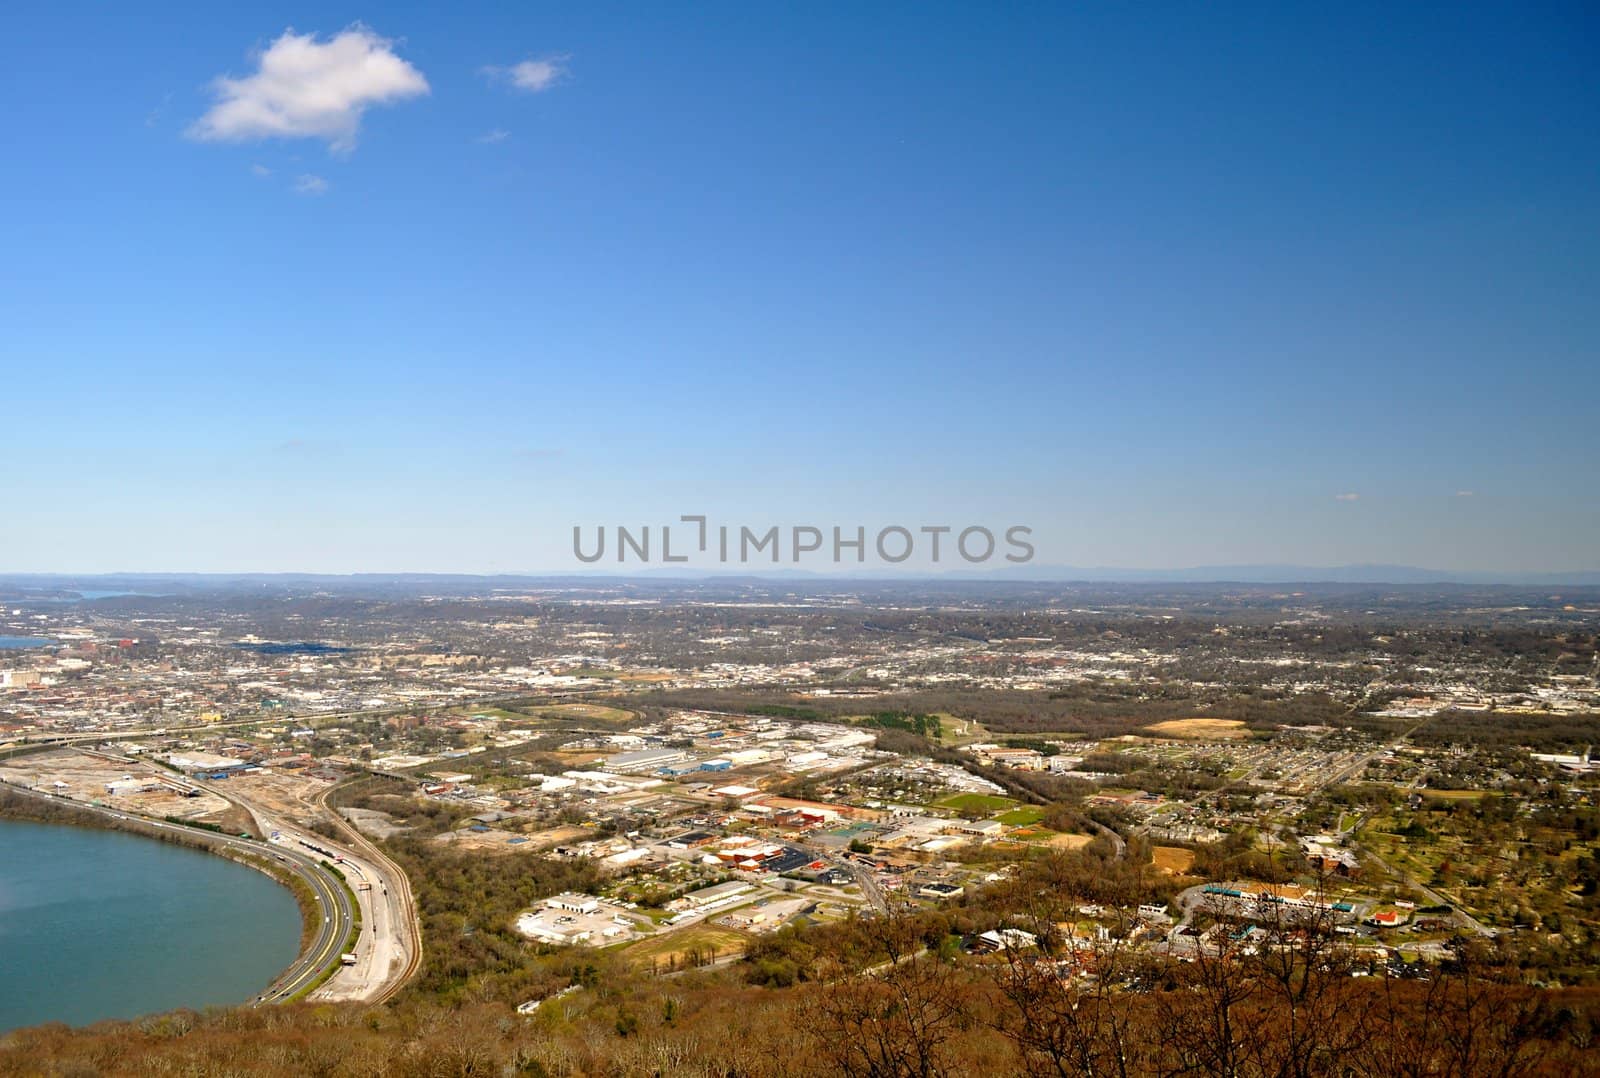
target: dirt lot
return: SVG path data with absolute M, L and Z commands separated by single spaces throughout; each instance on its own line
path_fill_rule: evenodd
M 512 845 L 510 840 L 527 837 L 513 832 L 491 828 L 485 831 L 479 832 L 463 829 L 448 831 L 435 836 L 433 841 L 455 850 L 498 853 L 532 852 L 535 848 L 531 840 Z
M 602 763 L 606 757 L 592 750 L 577 750 L 575 751 L 562 751 L 550 753 L 565 767 L 575 770 L 583 769 L 585 765 L 593 763 Z
M 310 800 L 328 788 L 329 782 L 307 777 L 291 770 L 287 771 L 266 771 L 236 776 L 226 781 L 230 788 L 260 808 L 305 822 L 320 818 L 320 814 L 313 813 L 309 806 Z
M 370 809 L 344 808 L 338 810 L 362 832 L 376 838 L 385 839 L 404 833 L 410 829 L 397 823 L 395 818 L 384 812 Z
M 435 841 L 454 849 L 500 853 L 530 853 L 546 850 L 556 845 L 579 841 L 592 836 L 592 832 L 582 827 L 562 827 L 525 835 L 496 828 L 480 832 L 463 829 L 446 832 L 435 837 Z M 526 839 L 513 845 L 512 839 Z
M 1169 847 L 1157 846 L 1152 849 L 1153 864 L 1160 871 L 1174 875 L 1181 875 L 1187 873 L 1194 863 L 1195 855 L 1193 851 L 1179 847 Z
M 1163 737 L 1190 740 L 1215 740 L 1242 739 L 1250 736 L 1244 721 L 1203 718 L 1190 718 L 1162 721 L 1143 728 L 1146 732 Z
M 535 849 L 544 849 L 559 845 L 569 844 L 585 840 L 594 836 L 594 832 L 589 829 L 577 826 L 562 826 L 528 834 L 530 841 L 528 845 Z
M 1094 840 L 1092 835 L 1057 833 L 1050 836 L 1045 844 L 1053 847 L 1068 850 L 1080 849 L 1090 844 Z
M 182 777 L 152 764 L 105 759 L 77 749 L 61 749 L 50 752 L 20 757 L 0 767 L 0 777 L 9 782 L 42 788 L 80 800 L 153 816 L 222 823 L 234 823 L 228 802 L 206 792 L 193 797 L 183 796 L 174 786 L 184 783 Z M 108 793 L 105 784 L 126 777 L 147 781 L 156 788 L 146 792 Z

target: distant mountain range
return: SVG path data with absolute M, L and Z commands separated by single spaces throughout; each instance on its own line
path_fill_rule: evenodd
M 1600 586 L 1600 570 L 1540 572 L 1440 570 L 1405 565 L 1365 564 L 1328 567 L 1297 565 L 1229 565 L 1166 569 L 1134 569 L 1111 567 L 1019 566 L 987 572 L 951 573 L 945 575 L 1047 581 L 1159 583 L 1327 583 L 1512 585 L 1517 586 Z
M 630 579 L 641 581 L 702 580 L 730 583 L 737 581 L 926 581 L 1074 583 L 1302 584 L 1445 585 L 1543 587 L 1600 587 L 1600 569 L 1544 572 L 1442 570 L 1400 565 L 1370 564 L 1336 566 L 1274 565 L 1224 565 L 1163 569 L 1022 564 L 991 569 L 900 570 L 866 566 L 853 571 L 829 572 L 779 567 L 764 572 L 748 564 L 717 569 L 692 566 L 620 566 L 614 572 L 595 567 L 576 571 L 512 574 L 428 573 L 214 573 L 0 574 L 0 582 L 31 589 L 90 590 L 101 593 L 144 592 L 163 583 L 190 587 L 260 585 L 271 586 L 359 584 L 422 585 L 432 584 L 510 586 L 574 584 L 584 580 L 611 582 Z

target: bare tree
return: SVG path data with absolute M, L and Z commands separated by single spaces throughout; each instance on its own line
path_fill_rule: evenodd
M 1150 1053 L 1143 1026 L 1136 1022 L 1123 986 L 1135 972 L 1121 932 L 1087 937 L 1059 931 L 1053 923 L 1037 923 L 1038 948 L 1005 950 L 1005 964 L 995 967 L 995 982 L 1007 1005 L 1000 1008 L 996 1025 L 1017 1046 L 1028 1074 L 1089 1077 L 1146 1074 Z
M 834 1073 L 883 1078 L 933 1078 L 954 1073 L 954 1041 L 971 1025 L 966 1008 L 970 999 L 967 984 L 954 967 L 927 953 L 914 924 L 904 918 L 891 916 L 866 922 L 862 925 L 883 960 L 870 968 L 842 976 L 813 990 L 801 1011 L 819 1053 Z

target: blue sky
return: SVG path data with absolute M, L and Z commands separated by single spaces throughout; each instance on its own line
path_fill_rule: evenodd
M 1406 563 L 1453 569 L 1549 570 L 1600 567 L 1600 89 L 1600 20 L 1589 5 L 1302 6 L 1018 5 L 999 18 L 985 5 L 463 5 L 126 5 L 10 7 L 0 57 L 7 148 L 0 176 L 0 359 L 5 377 L 0 571 L 241 570 L 504 572 L 572 568 L 572 525 L 660 524 L 697 511 L 734 524 L 1030 524 L 1041 563 L 1148 567 L 1251 563 Z M 273 68 L 298 44 L 315 62 Z

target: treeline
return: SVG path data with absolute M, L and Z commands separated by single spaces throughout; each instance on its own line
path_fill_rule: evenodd
M 1323 694 L 1289 694 L 1246 686 L 1200 691 L 1181 684 L 1160 685 L 1094 682 L 1050 692 L 1019 690 L 946 688 L 875 695 L 866 700 L 844 696 L 817 697 L 800 706 L 779 691 L 674 691 L 647 694 L 645 701 L 654 707 L 677 707 L 818 721 L 836 721 L 868 715 L 927 716 L 947 714 L 979 723 L 996 735 L 1067 734 L 1091 740 L 1135 733 L 1152 722 L 1197 716 L 1240 720 L 1256 730 L 1271 730 L 1280 725 L 1351 724 L 1351 707 Z M 637 707 L 638 697 L 628 698 Z
M 915 718 L 947 714 L 979 723 L 995 735 L 1021 735 L 1007 740 L 1038 742 L 1043 734 L 1068 735 L 1084 739 L 1102 739 L 1140 732 L 1143 727 L 1168 719 L 1195 717 L 1240 721 L 1262 734 L 1284 725 L 1322 725 L 1353 728 L 1382 737 L 1415 726 L 1415 721 L 1371 716 L 1324 693 L 1288 693 L 1245 685 L 1214 691 L 1195 690 L 1182 685 L 1087 683 L 1055 691 L 941 689 L 881 694 L 870 698 L 820 697 L 803 705 L 774 702 L 777 692 L 686 691 L 648 694 L 647 701 L 654 707 L 683 707 L 811 721 L 838 721 L 868 713 L 874 726 L 915 730 Z M 1600 713 L 1558 715 L 1491 712 L 1446 712 L 1427 721 L 1412 736 L 1421 745 L 1473 744 L 1491 749 L 1531 748 L 1536 751 L 1576 751 L 1587 745 L 1600 746 Z M 1377 706 L 1385 701 L 1366 701 L 1365 706 Z
M 509 919 L 532 897 L 593 883 L 582 866 L 515 857 L 460 856 L 414 835 L 388 845 L 409 872 L 426 922 L 427 959 L 420 978 L 388 1005 L 328 1004 L 170 1014 L 73 1031 L 53 1024 L 0 1037 L 0 1076 L 322 1076 L 340 1078 L 530 1075 L 934 1078 L 1003 1075 L 1147 1075 L 1156 1078 L 1387 1078 L 1391 1075 L 1489 1076 L 1593 1074 L 1592 1051 L 1600 1030 L 1600 993 L 1590 990 L 1539 991 L 1519 984 L 1514 952 L 1457 941 L 1439 968 L 1395 970 L 1341 946 L 1327 923 L 1299 921 L 1266 924 L 1267 938 L 1250 951 L 1233 946 L 1224 910 L 1205 914 L 1224 928 L 1197 944 L 1185 963 L 1130 946 L 1138 925 L 1114 920 L 1104 934 L 1078 931 L 1084 903 L 1115 909 L 1173 900 L 1175 883 L 1151 867 L 1140 839 L 1119 857 L 1103 842 L 1026 861 L 1009 878 L 965 896 L 954 906 L 790 928 L 752 939 L 743 962 L 724 968 L 690 968 L 659 976 L 629 967 L 615 951 L 545 951 L 509 933 Z M 967 942 L 989 929 L 1028 931 L 1038 944 L 986 956 L 968 953 Z M 530 1017 L 515 1013 L 516 1002 L 547 999 Z
M 320 1005 L 178 1013 L 72 1031 L 55 1024 L 0 1037 L 0 1075 L 293 1076 L 428 1078 L 461 1075 L 666 1076 L 960 1078 L 1000 1075 L 1093 1075 L 1209 1078 L 1569 1075 L 1596 1071 L 1591 1056 L 1600 1030 L 1600 993 L 1590 990 L 1541 991 L 1521 985 L 1505 953 L 1458 942 L 1438 968 L 1399 975 L 1339 946 L 1326 924 L 1267 924 L 1268 938 L 1253 952 L 1234 948 L 1225 931 L 1197 947 L 1188 963 L 1167 961 L 1130 946 L 1131 922 L 1089 937 L 1072 930 L 1078 904 L 1152 899 L 1149 868 L 1095 854 L 1066 854 L 1029 863 L 1016 877 L 946 908 L 782 930 L 754 940 L 741 964 L 658 976 L 626 968 L 614 955 L 580 949 L 540 957 L 541 971 L 518 990 L 550 1001 L 525 1018 L 495 992 L 417 987 L 387 1006 Z M 987 929 L 1026 929 L 1038 944 L 983 957 L 966 953 L 965 942 Z M 481 876 L 455 878 L 453 866 L 437 875 L 440 886 L 483 887 Z
M 1422 725 L 1411 737 L 1416 743 L 1426 745 L 1472 744 L 1495 749 L 1508 749 L 1522 747 L 1541 752 L 1575 752 L 1591 745 L 1600 747 L 1600 714 L 1530 714 L 1495 711 L 1479 712 L 1452 711 L 1439 714 Z
M 912 733 L 924 738 L 937 739 L 941 736 L 941 721 L 936 715 L 914 713 L 899 711 L 878 711 L 864 720 L 864 725 L 885 730 L 900 730 Z

